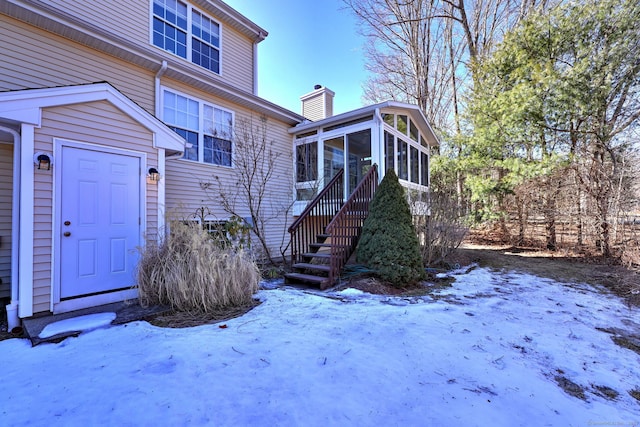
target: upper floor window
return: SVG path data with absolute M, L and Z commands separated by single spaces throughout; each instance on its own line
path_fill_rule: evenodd
M 178 0 L 153 0 L 153 44 L 214 72 L 220 74 L 220 25 L 196 9 L 185 3 Z
M 163 95 L 163 121 L 192 145 L 185 149 L 183 158 L 210 164 L 226 166 L 232 166 L 232 145 L 233 123 L 234 117 L 232 112 L 173 92 L 165 89 Z

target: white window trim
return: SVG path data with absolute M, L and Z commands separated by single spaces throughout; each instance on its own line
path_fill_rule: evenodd
M 183 128 L 184 127 L 164 121 L 164 101 L 165 93 L 169 92 L 189 99 L 198 102 L 198 151 L 198 160 L 192 160 L 183 158 L 177 159 L 180 160 L 214 167 L 235 168 L 234 134 L 236 120 L 234 111 L 224 107 L 205 101 L 202 99 L 180 91 L 165 86 L 161 86 L 160 91 L 161 92 L 159 109 L 162 114 L 162 121 L 168 126 Z M 204 162 L 204 108 L 205 104 L 210 107 L 230 113 L 232 118 L 232 123 L 231 127 L 232 135 L 230 136 L 231 146 L 231 165 L 226 165 Z M 185 129 L 193 132 L 195 131 L 191 129 Z
M 420 153 L 425 153 L 427 156 L 427 163 L 430 164 L 430 155 L 429 150 L 420 143 L 415 141 L 395 128 L 386 123 L 383 123 L 383 132 L 386 131 L 390 133 L 394 136 L 394 171 L 398 173 L 397 163 L 398 137 L 408 144 L 407 155 L 408 159 L 407 168 L 408 177 L 410 178 L 411 163 L 410 154 L 410 147 L 415 147 L 418 151 L 418 180 L 422 175 L 422 167 L 420 159 Z M 410 179 L 404 180 L 406 179 L 398 178 L 401 183 L 411 184 L 407 187 L 419 186 L 422 190 L 430 188 L 428 185 L 418 184 L 410 181 Z M 419 131 L 419 137 L 423 133 Z M 411 120 L 410 116 L 408 120 Z
M 148 32 L 150 45 L 159 50 L 189 63 L 214 74 L 214 75 L 223 76 L 223 26 L 221 22 L 203 10 L 192 6 L 188 1 L 182 0 L 178 0 L 187 5 L 187 57 L 184 58 L 170 51 L 155 45 L 153 39 L 153 29 L 154 13 L 153 8 L 154 0 L 149 0 L 149 27 Z M 219 29 L 219 45 L 217 49 L 219 53 L 219 71 L 217 72 L 201 66 L 192 61 L 192 40 L 194 36 L 191 29 L 192 27 L 192 12 L 194 9 L 218 25 Z

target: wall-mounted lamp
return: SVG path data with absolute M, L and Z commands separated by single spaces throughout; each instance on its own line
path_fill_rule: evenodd
M 156 183 L 160 180 L 160 175 L 157 169 L 155 168 L 151 168 L 148 170 L 148 174 L 147 177 L 149 181 Z
M 52 160 L 52 156 L 49 154 L 41 152 L 38 152 L 34 154 L 34 163 L 40 171 L 41 170 L 50 170 L 53 162 Z

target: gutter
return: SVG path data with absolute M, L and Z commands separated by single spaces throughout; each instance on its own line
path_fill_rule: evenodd
M 12 134 L 14 141 L 13 179 L 12 202 L 12 218 L 11 267 L 11 297 L 9 305 L 6 306 L 6 310 L 9 332 L 20 326 L 20 320 L 18 316 L 19 296 L 18 286 L 19 280 L 19 248 L 20 226 L 20 188 L 21 164 L 20 160 L 21 156 L 21 138 L 18 132 L 10 128 L 0 126 L 0 130 Z

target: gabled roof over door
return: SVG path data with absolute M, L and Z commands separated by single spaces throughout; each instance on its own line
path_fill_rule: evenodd
M 153 147 L 161 149 L 165 149 L 169 155 L 183 153 L 185 143 L 184 139 L 170 129 L 161 121 L 124 95 L 107 82 L 89 84 L 48 88 L 0 92 L 0 119 L 12 121 L 16 123 L 27 123 L 40 128 L 43 108 L 99 101 L 107 101 L 154 134 Z

